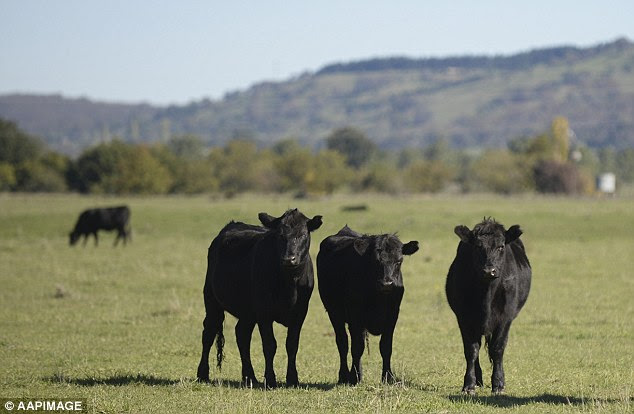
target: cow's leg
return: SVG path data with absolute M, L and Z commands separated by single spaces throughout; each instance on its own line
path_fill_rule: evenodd
M 335 333 L 336 343 L 340 359 L 340 365 L 338 377 L 338 384 L 345 384 L 349 382 L 350 378 L 350 372 L 348 369 L 347 359 L 348 351 L 348 335 L 345 329 L 345 319 L 334 312 L 327 312 Z
M 117 235 L 114 242 L 114 246 L 116 247 L 119 241 L 119 240 L 122 236 L 121 231 L 119 230 L 117 230 Z
M 352 364 L 350 372 L 350 379 L 349 381 L 353 386 L 362 381 L 362 369 L 361 358 L 363 354 L 365 346 L 365 341 L 366 332 L 359 326 L 350 325 L 349 328 L 351 340 L 351 344 Z
M 286 385 L 289 386 L 298 387 L 299 383 L 296 362 L 296 358 L 298 350 L 301 330 L 307 311 L 308 300 L 306 300 L 306 308 L 304 309 L 298 310 L 298 315 L 289 325 L 287 333 L 286 344 L 287 358 L 288 362 L 287 364 Z
M 92 234 L 94 235 L 95 241 L 95 246 L 98 246 L 98 238 L 97 231 L 94 231 Z
M 87 243 L 88 237 L 90 233 L 84 233 L 83 236 L 83 247 L 85 247 Z
M 474 333 L 471 330 L 460 325 L 460 327 L 463 343 L 465 359 L 466 359 L 466 368 L 463 385 L 462 392 L 469 394 L 474 394 L 477 382 L 476 365 L 479 366 L 478 358 L 481 345 L 481 335 Z
M 253 385 L 258 384 L 251 361 L 250 346 L 252 337 L 252 333 L 255 326 L 255 322 L 250 320 L 240 319 L 236 325 L 235 328 L 236 339 L 240 354 L 242 366 L 242 380 L 244 385 L 251 388 Z
M 260 321 L 258 324 L 258 328 L 260 332 L 265 360 L 265 386 L 268 388 L 273 388 L 277 387 L 276 377 L 275 375 L 273 363 L 277 347 L 277 343 L 273 331 L 272 321 Z
M 215 299 L 206 297 L 210 294 L 207 294 L 205 298 L 206 316 L 203 322 L 202 343 L 202 353 L 200 362 L 197 371 L 197 377 L 199 381 L 205 382 L 209 382 L 209 353 L 217 334 L 222 332 L 222 326 L 224 319 L 224 312 L 221 307 Z M 224 340 L 224 337 L 217 345 L 219 348 L 218 366 L 220 367 L 221 363 L 222 348 Z
M 483 382 L 482 371 L 479 361 L 479 355 L 476 359 L 475 364 L 476 385 L 476 386 L 481 387 L 483 386 Z
M 503 355 L 508 339 L 508 335 L 510 327 L 510 322 L 507 322 L 493 331 L 488 347 L 489 355 L 493 363 L 493 370 L 491 380 L 493 394 L 499 394 L 505 392 L 505 382 L 503 364 Z
M 392 352 L 393 334 L 393 330 L 389 330 L 391 331 L 386 332 L 381 335 L 380 343 L 379 345 L 382 358 L 382 382 L 390 383 L 395 383 L 396 379 L 391 369 L 391 358 Z

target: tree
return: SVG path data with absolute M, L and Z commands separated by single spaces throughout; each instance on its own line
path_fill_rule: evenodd
M 470 169 L 472 175 L 480 185 L 482 185 L 486 190 L 498 193 L 509 194 L 521 192 L 532 189 L 532 179 L 530 167 L 527 163 L 521 156 L 505 150 L 489 150 L 482 154 L 473 164 Z
M 169 190 L 171 183 L 171 178 L 168 170 L 155 158 L 147 147 L 131 145 L 116 139 L 108 143 L 103 143 L 82 153 L 75 164 L 71 176 L 74 187 L 83 192 L 110 193 L 118 194 L 125 193 L 164 193 Z
M 565 117 L 559 116 L 554 118 L 551 124 L 551 129 L 550 133 L 553 143 L 553 156 L 555 160 L 562 162 L 567 161 L 569 157 L 570 143 L 570 136 L 571 132 L 568 120 Z
M 279 151 L 280 147 L 274 148 L 274 152 L 281 152 L 276 157 L 274 161 L 274 167 L 279 177 L 279 191 L 294 191 L 307 192 L 306 183 L 307 177 L 311 169 L 312 159 L 312 155 L 308 149 L 286 143 L 283 151 Z
M 8 191 L 14 189 L 17 182 L 13 165 L 6 162 L 0 162 L 0 191 Z
M 185 135 L 173 137 L 168 141 L 167 145 L 170 151 L 177 156 L 189 160 L 202 159 L 205 155 L 205 147 L 202 140 L 198 136 L 189 134 L 190 135 Z
M 157 159 L 153 157 L 148 148 L 144 146 L 131 146 L 128 150 L 121 158 L 117 160 L 117 165 L 114 173 L 102 180 L 103 187 L 108 193 L 125 194 L 162 194 L 167 193 L 170 188 L 172 179 L 167 169 L 159 163 Z
M 16 184 L 15 188 L 20 191 L 37 192 L 62 192 L 67 190 L 67 186 L 64 175 L 49 166 L 38 160 L 27 160 L 17 165 L 15 172 L 16 180 Z
M 626 182 L 634 182 L 634 149 L 630 148 L 628 149 L 624 149 L 619 151 L 616 155 L 615 163 L 617 176 Z
M 408 188 L 413 191 L 418 192 L 438 192 L 445 188 L 450 181 L 455 176 L 455 172 L 448 166 L 444 163 L 439 161 L 433 161 L 419 160 L 412 163 L 405 171 L 405 181 Z
M 44 149 L 44 145 L 39 139 L 28 134 L 18 128 L 17 124 L 0 118 L 0 162 L 6 162 L 15 166 L 20 163 L 30 160 L 34 160 L 40 157 Z
M 401 171 L 398 170 L 394 164 L 386 161 L 375 161 L 368 164 L 362 171 L 362 175 L 358 184 L 358 190 L 363 191 L 374 191 L 384 193 L 395 194 L 401 192 L 403 188 L 402 177 Z
M 335 151 L 329 150 L 322 150 L 313 157 L 312 164 L 306 176 L 306 191 L 313 193 L 323 193 L 330 194 L 338 188 L 348 181 L 349 171 L 346 165 L 344 156 Z
M 541 160 L 534 166 L 534 176 L 536 188 L 539 192 L 546 193 L 575 194 L 586 194 L 592 192 L 594 186 L 592 178 L 581 173 L 580 170 L 570 163 L 565 163 L 549 160 Z
M 246 191 L 255 189 L 256 175 L 256 165 L 258 162 L 258 157 L 257 148 L 254 142 L 245 140 L 231 140 L 222 148 L 214 148 L 208 157 L 213 166 L 214 174 L 218 180 L 221 190 L 230 195 Z
M 344 127 L 336 130 L 326 138 L 327 148 L 338 152 L 344 156 L 347 164 L 353 168 L 357 169 L 368 162 L 376 151 L 376 145 L 360 131 L 351 127 Z
M 177 155 L 173 152 L 165 145 L 158 145 L 151 148 L 152 155 L 168 170 L 172 180 L 169 193 L 181 193 L 192 194 L 217 191 L 219 186 L 218 180 L 216 179 L 213 166 L 208 159 L 189 158 Z M 189 151 L 185 153 L 192 155 Z

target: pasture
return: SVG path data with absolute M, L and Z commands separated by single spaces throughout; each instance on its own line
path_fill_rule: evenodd
M 87 400 L 88 412 L 145 412 L 168 413 L 195 412 L 462 412 L 549 412 L 634 412 L 634 200 L 476 196 L 434 196 L 392 197 L 373 195 L 337 196 L 312 200 L 294 200 L 287 197 L 247 195 L 227 200 L 205 197 L 136 197 L 118 198 L 70 195 L 0 195 L 0 398 L 79 398 Z M 312 234 L 311 252 L 314 261 L 320 241 L 346 224 L 365 233 L 397 232 L 403 241 L 418 240 L 422 249 L 403 263 L 405 294 L 394 338 L 393 369 L 402 380 L 395 385 L 380 384 L 381 364 L 377 337 L 371 337 L 364 358 L 364 382 L 358 386 L 336 386 L 338 358 L 332 329 L 315 288 L 301 338 L 297 363 L 301 389 L 280 388 L 270 391 L 239 388 L 240 361 L 233 331 L 235 319 L 229 315 L 225 322 L 226 356 L 221 373 L 211 367 L 212 384 L 196 383 L 204 310 L 202 293 L 209 242 L 230 219 L 256 223 L 258 211 L 278 216 L 290 207 L 297 207 L 308 216 L 323 215 L 324 225 Z M 444 282 L 459 240 L 452 230 L 457 223 L 471 227 L 485 216 L 494 216 L 507 227 L 519 223 L 525 232 L 522 237 L 533 268 L 533 283 L 528 302 L 512 326 L 505 356 L 507 394 L 493 397 L 490 391 L 491 367 L 485 354 L 481 354 L 485 386 L 473 397 L 460 395 L 465 365 L 458 326 L 445 298 Z M 123 204 L 131 206 L 132 244 L 113 248 L 115 233 L 100 232 L 100 245 L 95 249 L 92 237 L 86 247 L 68 245 L 68 235 L 83 208 Z M 275 364 L 279 382 L 285 382 L 285 328 L 275 326 L 278 347 Z M 262 380 L 264 366 L 258 330 L 253 334 L 252 355 L 256 375 Z M 368 210 L 344 211 L 341 207 L 367 204 Z

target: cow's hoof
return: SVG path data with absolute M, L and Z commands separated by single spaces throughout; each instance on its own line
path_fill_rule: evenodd
M 260 384 L 258 380 L 256 378 L 252 377 L 243 377 L 242 382 L 242 386 L 246 388 L 252 388 Z
M 210 382 L 209 377 L 209 368 L 203 364 L 202 363 L 198 366 L 197 371 L 197 381 L 200 382 Z
M 389 372 L 382 375 L 382 383 L 392 385 L 400 382 L 400 378 L 399 380 L 393 373 Z
M 273 379 L 265 379 L 265 383 L 264 384 L 266 389 L 273 389 L 277 388 L 277 382 L 275 378 L 271 378 Z
M 199 383 L 210 383 L 210 380 L 208 376 L 206 377 L 202 377 L 198 376 L 196 381 Z
M 495 395 L 504 395 L 505 393 L 505 388 L 503 387 L 496 387 L 492 388 L 492 394 Z
M 466 395 L 475 396 L 476 394 L 475 387 L 464 387 L 462 390 L 462 394 Z
M 300 384 L 297 378 L 291 380 L 287 379 L 286 384 L 286 386 L 290 388 L 291 387 L 296 388 L 300 386 Z

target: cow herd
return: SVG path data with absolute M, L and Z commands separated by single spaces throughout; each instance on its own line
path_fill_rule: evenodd
M 247 386 L 259 384 L 251 360 L 250 349 L 252 334 L 256 324 L 260 333 L 265 361 L 264 386 L 272 389 L 278 385 L 273 363 L 277 348 L 272 322 L 288 327 L 285 345 L 287 355 L 286 386 L 299 386 L 296 360 L 301 332 L 314 286 L 313 262 L 309 252 L 312 232 L 322 226 L 322 216 L 308 217 L 294 208 L 277 218 L 261 212 L 258 216 L 261 226 L 232 221 L 222 228 L 208 249 L 208 264 L 203 292 L 206 315 L 203 322 L 202 353 L 197 372 L 198 381 L 209 381 L 209 356 L 214 340 L 216 344 L 216 365 L 221 368 L 224 342 L 223 325 L 226 311 L 237 319 L 235 333 L 242 366 L 242 383 Z M 401 242 L 395 234 L 370 235 L 358 233 L 346 225 L 336 233 L 327 237 L 321 242 L 316 260 L 319 294 L 331 322 L 340 359 L 337 383 L 356 385 L 363 377 L 361 360 L 368 334 L 380 335 L 379 348 L 383 363 L 381 381 L 388 383 L 397 381 L 391 367 L 393 337 L 404 289 L 401 267 L 404 257 L 417 253 L 418 241 Z M 479 360 L 479 352 L 483 336 L 492 365 L 491 388 L 494 395 L 505 391 L 503 357 L 511 324 L 527 300 L 531 281 L 531 268 L 520 237 L 522 232 L 517 224 L 507 229 L 493 219 L 486 218 L 471 230 L 462 224 L 453 230 L 460 239 L 456 255 L 449 269 L 446 281 L 446 294 L 450 307 L 456 316 L 463 342 L 466 365 L 462 393 L 474 394 L 477 386 L 484 386 Z M 129 208 L 88 209 L 80 217 L 70 237 L 71 246 L 82 235 L 93 234 L 97 243 L 97 229 L 116 230 L 125 243 L 129 235 Z M 353 362 L 348 365 L 349 349 Z

